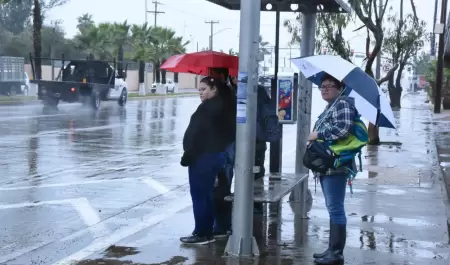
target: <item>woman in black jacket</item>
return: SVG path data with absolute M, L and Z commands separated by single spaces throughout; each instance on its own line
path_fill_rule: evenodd
M 228 120 L 223 100 L 219 95 L 219 90 L 226 89 L 226 85 L 222 82 L 218 81 L 211 77 L 205 77 L 200 82 L 199 88 L 200 98 L 202 102 L 191 117 L 190 122 L 183 139 L 183 145 L 184 153 L 181 159 L 181 165 L 188 168 L 190 189 L 193 205 L 193 210 L 195 222 L 195 228 L 193 233 L 189 236 L 180 238 L 180 241 L 186 244 L 206 244 L 214 241 L 213 233 L 214 217 L 214 200 L 213 193 L 216 177 L 225 164 L 225 150 L 230 141 L 227 136 L 229 132 Z

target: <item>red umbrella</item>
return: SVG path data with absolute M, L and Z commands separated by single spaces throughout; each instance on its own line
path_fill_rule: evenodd
M 208 75 L 211 68 L 228 68 L 231 76 L 237 75 L 238 71 L 238 57 L 219 52 L 209 51 L 203 51 L 201 52 L 190 53 L 184 54 L 176 55 L 169 58 L 160 68 L 171 72 L 186 73 L 190 73 L 204 76 Z

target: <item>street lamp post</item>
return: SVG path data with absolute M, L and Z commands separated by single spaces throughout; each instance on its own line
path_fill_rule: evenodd
M 224 28 L 220 30 L 215 33 L 213 33 L 213 34 L 209 36 L 209 45 L 211 52 L 213 49 L 213 36 L 214 36 L 226 30 L 232 29 L 230 28 Z

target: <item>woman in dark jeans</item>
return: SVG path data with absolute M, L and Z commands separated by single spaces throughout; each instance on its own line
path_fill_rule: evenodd
M 190 122 L 183 139 L 183 145 L 184 153 L 181 159 L 181 166 L 188 167 L 190 190 L 192 199 L 195 224 L 195 228 L 192 235 L 180 238 L 180 241 L 186 244 L 206 244 L 214 241 L 213 232 L 213 228 L 215 216 L 213 191 L 216 177 L 225 164 L 225 150 L 229 144 L 227 137 L 229 130 L 223 99 L 219 95 L 219 90 L 227 89 L 226 84 L 211 77 L 205 77 L 200 82 L 199 88 L 200 98 L 202 102 L 191 117 Z

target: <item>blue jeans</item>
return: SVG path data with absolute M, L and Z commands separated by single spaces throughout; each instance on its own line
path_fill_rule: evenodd
M 336 224 L 345 224 L 347 223 L 345 210 L 344 205 L 346 191 L 347 179 L 346 175 L 334 175 L 332 176 L 320 176 L 320 182 L 324 196 L 327 209 L 330 217 L 331 223 Z
M 193 206 L 193 211 L 195 222 L 195 233 L 200 236 L 208 236 L 212 235 L 215 215 L 214 204 L 214 199 L 213 195 L 215 179 L 220 170 L 222 169 L 225 162 L 225 153 L 210 153 L 208 154 L 204 154 L 197 159 L 192 165 L 188 167 L 190 190 Z

